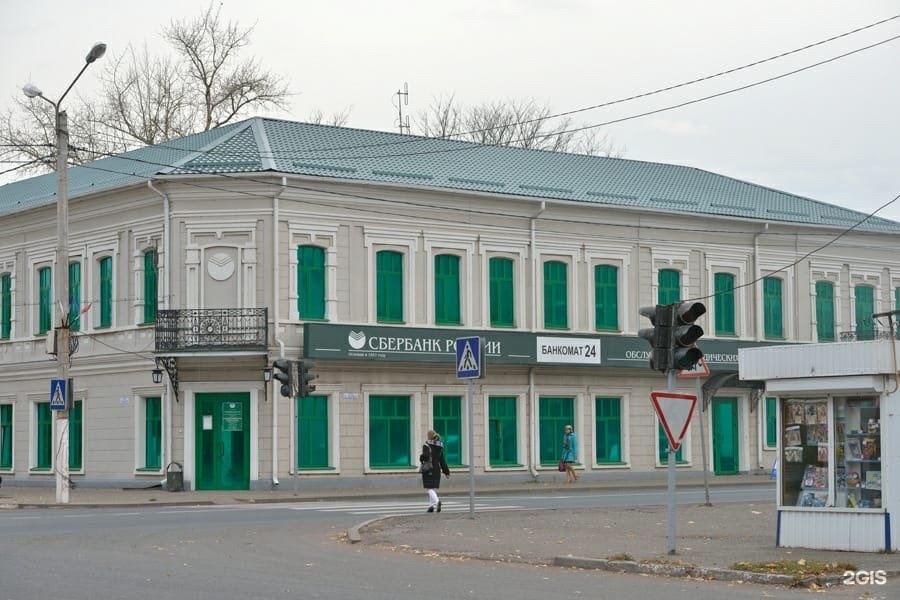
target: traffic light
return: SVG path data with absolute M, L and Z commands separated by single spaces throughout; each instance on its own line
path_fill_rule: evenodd
M 671 367 L 672 331 L 674 309 L 673 305 L 657 305 L 639 308 L 640 314 L 648 318 L 653 326 L 652 328 L 643 328 L 638 331 L 638 335 L 648 341 L 651 346 L 650 368 L 664 373 Z
M 704 332 L 702 328 L 694 323 L 696 319 L 705 314 L 706 308 L 704 304 L 699 302 L 687 301 L 672 305 L 674 319 L 671 338 L 671 369 L 691 370 L 703 356 L 702 351 L 694 345 L 699 338 L 703 336 Z
M 285 397 L 292 397 L 292 391 L 291 364 L 289 360 L 281 358 L 274 361 L 273 365 L 275 369 L 273 375 L 274 378 L 282 384 L 280 390 L 281 395 Z
M 316 386 L 310 382 L 318 378 L 318 375 L 310 372 L 311 369 L 315 366 L 312 362 L 300 361 L 298 365 L 299 389 L 299 397 L 305 397 L 310 395 L 316 391 Z

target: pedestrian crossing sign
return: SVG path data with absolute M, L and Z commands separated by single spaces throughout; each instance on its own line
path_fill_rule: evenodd
M 474 379 L 481 378 L 483 374 L 482 349 L 481 337 L 475 336 L 466 337 L 456 338 L 455 342 L 456 368 L 456 373 L 457 379 Z
M 62 411 L 68 410 L 68 382 L 64 379 L 51 379 L 50 384 L 50 398 L 49 402 L 51 410 Z

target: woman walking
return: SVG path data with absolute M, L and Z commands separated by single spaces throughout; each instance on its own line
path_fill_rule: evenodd
M 449 479 L 450 473 L 444 455 L 444 449 L 439 434 L 430 429 L 427 433 L 427 439 L 423 447 L 419 459 L 420 460 L 423 486 L 427 491 L 429 502 L 427 512 L 441 512 L 442 504 L 438 492 L 442 473 Z
M 564 434 L 562 456 L 562 460 L 565 462 L 566 482 L 571 483 L 578 480 L 579 476 L 573 467 L 573 463 L 577 461 L 577 438 L 571 425 L 566 425 L 564 429 Z

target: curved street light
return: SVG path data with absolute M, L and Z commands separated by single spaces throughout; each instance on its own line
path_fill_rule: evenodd
M 57 140 L 56 148 L 58 189 L 57 194 L 57 241 L 55 279 L 58 306 L 60 313 L 59 324 L 55 328 L 55 343 L 57 366 L 57 379 L 63 382 L 67 397 L 72 391 L 68 389 L 72 384 L 68 377 L 70 356 L 69 344 L 71 303 L 69 297 L 68 274 L 68 210 L 67 177 L 68 141 L 67 115 L 61 108 L 62 102 L 89 65 L 104 56 L 107 44 L 99 42 L 94 44 L 85 58 L 84 65 L 56 102 L 46 97 L 38 87 L 30 83 L 23 86 L 23 92 L 27 98 L 41 98 L 52 105 L 55 111 Z M 68 428 L 57 422 L 56 449 L 56 502 L 65 504 L 69 502 L 70 483 L 69 478 Z M 68 398 L 66 398 L 65 410 L 56 410 L 56 419 L 60 421 L 68 419 Z

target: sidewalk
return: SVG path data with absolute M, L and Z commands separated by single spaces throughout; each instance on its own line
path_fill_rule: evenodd
M 776 548 L 774 483 L 759 474 L 729 477 L 709 477 L 710 487 L 771 483 L 774 501 L 761 503 L 718 503 L 711 505 L 679 505 L 676 510 L 676 554 L 668 555 L 666 506 L 568 510 L 476 512 L 474 520 L 465 512 L 424 513 L 424 497 L 418 481 L 408 477 L 380 485 L 345 488 L 305 485 L 301 478 L 293 490 L 290 481 L 282 483 L 279 490 L 256 491 L 168 492 L 161 489 L 137 490 L 76 488 L 70 491 L 70 507 L 153 505 L 195 505 L 314 501 L 336 499 L 422 499 L 423 514 L 378 519 L 357 525 L 347 533 L 350 541 L 419 553 L 540 564 L 771 583 L 789 585 L 795 582 L 792 576 L 757 575 L 731 569 L 735 563 L 789 560 L 848 563 L 847 570 L 887 571 L 889 581 L 899 576 L 897 555 Z M 476 495 L 531 492 L 573 494 L 618 489 L 665 488 L 665 478 L 582 479 L 577 485 L 566 485 L 557 478 L 543 477 L 538 482 L 476 483 Z M 48 487 L 0 487 L 0 507 L 55 507 L 55 489 Z M 441 485 L 443 503 L 468 503 L 468 479 L 462 474 Z M 703 487 L 702 476 L 679 473 L 678 489 Z M 815 581 L 822 585 L 840 582 L 840 576 Z

